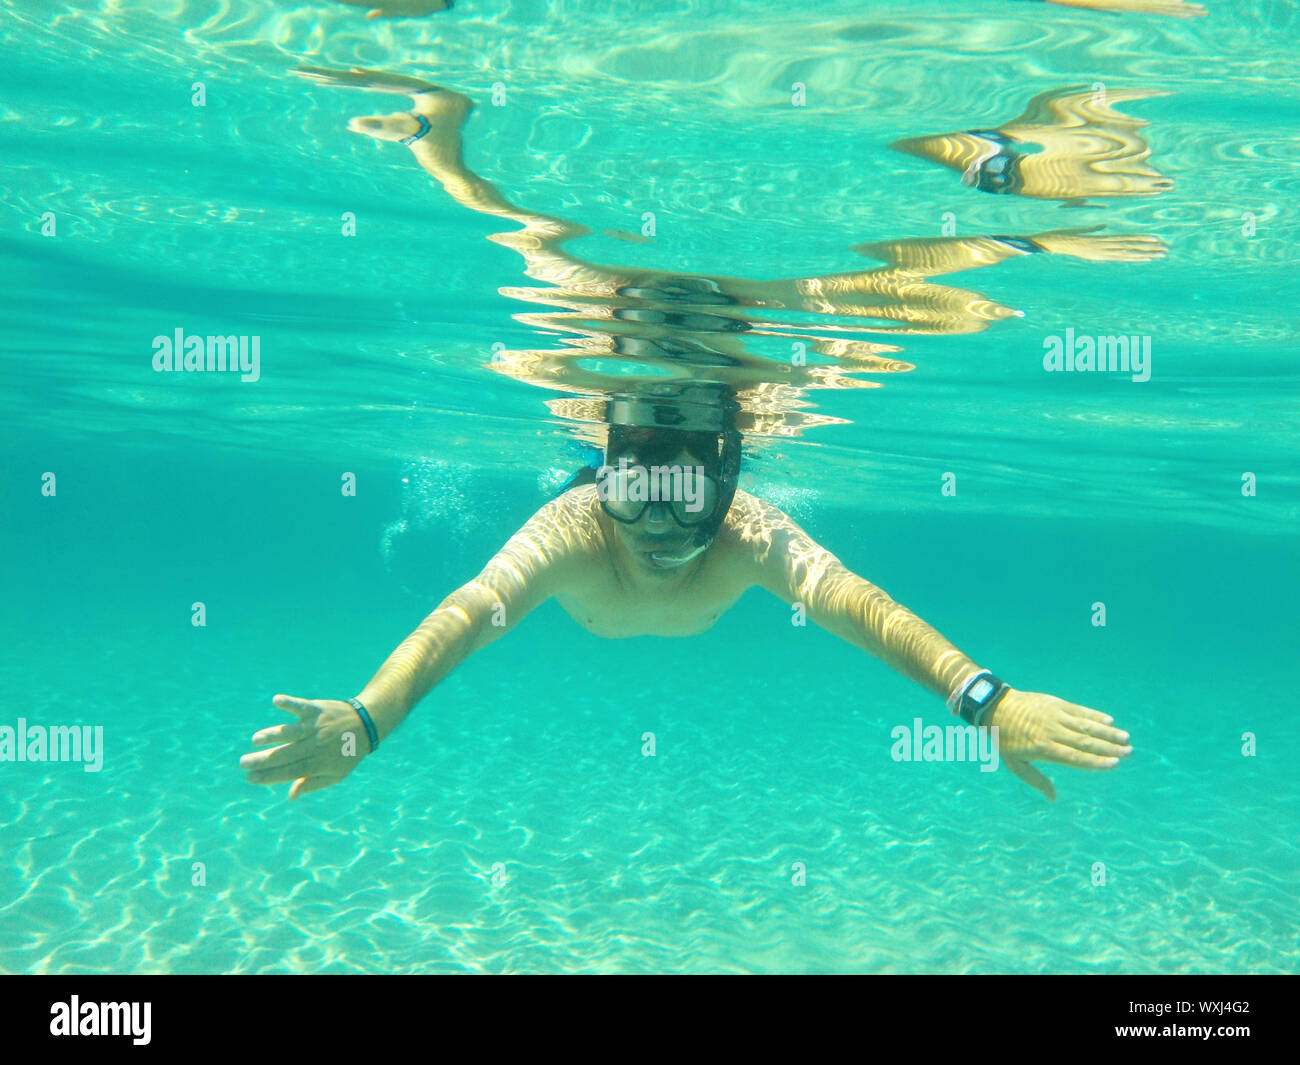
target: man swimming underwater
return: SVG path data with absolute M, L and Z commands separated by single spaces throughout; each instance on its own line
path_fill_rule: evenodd
M 789 604 L 803 603 L 807 617 L 831 633 L 864 649 L 947 701 L 948 708 L 970 724 L 995 726 L 1000 757 L 1012 772 L 1052 801 L 1054 785 L 1030 763 L 1043 760 L 1088 769 L 1110 769 L 1133 750 L 1106 714 L 1045 694 L 1015 690 L 978 666 L 929 625 L 841 563 L 777 508 L 737 488 L 741 440 L 734 423 L 734 402 L 725 389 L 699 380 L 610 397 L 605 462 L 594 483 L 577 483 L 540 508 L 473 580 L 451 593 L 394 651 L 366 686 L 350 701 L 275 695 L 274 705 L 295 715 L 296 721 L 259 731 L 252 743 L 272 748 L 242 756 L 252 784 L 292 783 L 289 799 L 339 783 L 394 730 L 428 692 L 466 658 L 503 635 L 551 597 L 586 630 L 603 637 L 688 636 L 706 631 L 750 588 L 759 585 Z M 673 491 L 657 492 L 671 470 Z

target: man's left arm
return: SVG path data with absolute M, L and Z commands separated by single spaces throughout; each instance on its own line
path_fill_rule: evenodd
M 851 571 L 778 509 L 747 496 L 748 520 L 741 522 L 758 570 L 756 582 L 789 604 L 802 604 L 807 616 L 820 627 L 865 650 L 946 700 L 980 672 L 979 666 L 921 618 L 891 598 L 887 593 Z M 1109 769 L 1131 753 L 1127 733 L 1113 727 L 1113 719 L 1104 713 L 1042 693 L 1019 691 L 1009 686 L 982 724 L 997 727 L 999 753 L 1012 771 L 1051 800 L 1056 796 L 1052 783 L 1029 763 L 1040 759 L 1083 768 Z

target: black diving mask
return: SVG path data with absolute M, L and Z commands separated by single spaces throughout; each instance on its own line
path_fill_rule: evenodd
M 613 519 L 625 524 L 637 523 L 652 505 L 665 506 L 675 523 L 683 528 L 693 529 L 706 523 L 714 516 L 723 495 L 723 488 L 719 479 L 700 466 L 668 466 L 629 464 L 624 457 L 617 466 L 605 465 L 597 473 L 597 492 L 604 510 Z
M 603 510 L 613 519 L 628 526 L 642 519 L 649 507 L 663 508 L 651 514 L 667 512 L 678 526 L 692 533 L 688 542 L 675 550 L 654 552 L 650 558 L 664 569 L 683 565 L 707 549 L 725 519 L 735 495 L 741 456 L 741 437 L 735 425 L 736 404 L 728 389 L 716 382 L 690 381 L 647 384 L 637 391 L 611 394 L 606 419 L 611 428 L 604 465 L 596 474 L 596 487 Z M 614 433 L 626 427 L 710 434 L 715 439 L 716 455 L 698 456 L 689 447 L 686 452 L 697 460 L 693 465 L 640 464 L 627 461 L 632 457 L 642 457 L 638 444 L 615 439 Z

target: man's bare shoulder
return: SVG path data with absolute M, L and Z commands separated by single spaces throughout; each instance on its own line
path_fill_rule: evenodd
M 726 522 L 731 551 L 737 563 L 748 567 L 750 580 L 783 595 L 798 574 L 823 570 L 838 565 L 836 557 L 819 544 L 779 507 L 738 489 Z
M 758 551 L 767 552 L 776 542 L 787 543 L 794 538 L 807 538 L 807 534 L 786 514 L 779 507 L 737 488 L 725 522 L 729 534 L 741 545 Z
M 588 567 L 591 559 L 605 554 L 604 534 L 595 513 L 598 504 L 593 486 L 579 486 L 542 505 L 504 545 L 488 563 L 478 580 L 492 589 L 513 583 L 542 589 L 546 595 L 569 586 Z
M 582 557 L 604 550 L 604 535 L 599 518 L 599 505 L 595 486 L 589 484 L 575 487 L 541 506 L 515 537 L 546 548 L 552 552 L 561 551 L 566 555 Z

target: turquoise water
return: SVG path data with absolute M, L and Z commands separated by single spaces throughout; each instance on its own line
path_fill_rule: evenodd
M 1294 972 L 1300 955 L 1297 742 L 1297 284 L 1300 12 L 1295 4 L 1207 0 L 1208 17 L 1181 19 L 1004 2 L 638 4 L 464 0 L 442 15 L 374 21 L 343 5 L 7 3 L 4 8 L 1 348 L 4 725 L 102 725 L 104 766 L 0 761 L 0 964 L 5 972 Z M 444 595 L 468 579 L 592 452 L 589 404 L 601 381 L 653 373 L 666 339 L 737 355 L 712 329 L 611 321 L 608 295 L 569 291 L 498 238 L 519 225 L 460 205 L 400 147 L 348 132 L 349 118 L 406 111 L 412 100 L 294 78 L 294 67 L 379 69 L 444 85 L 476 104 L 463 129 L 465 164 L 511 203 L 590 229 L 564 246 L 587 263 L 722 279 L 809 278 L 878 268 L 856 245 L 1082 229 L 1161 243 L 1146 262 L 1031 254 L 896 277 L 870 306 L 764 306 L 743 338 L 755 379 L 741 486 L 784 509 L 821 543 L 1011 684 L 1104 710 L 1132 735 L 1135 755 L 1107 773 L 1038 763 L 1059 791 L 1053 805 L 1004 770 L 891 759 L 891 728 L 947 721 L 941 700 L 754 589 L 703 636 L 597 640 L 550 603 L 454 671 L 347 781 L 289 804 L 285 786 L 250 787 L 237 763 L 254 732 L 284 719 L 269 696 L 347 697 Z M 1078 197 L 1068 168 L 1051 198 L 981 192 L 951 169 L 889 147 L 899 139 L 1003 127 L 1039 96 L 1100 86 L 1108 102 L 1133 89 L 1167 94 L 1114 103 L 1152 154 L 1114 153 L 1115 140 L 1073 142 L 1070 151 L 1173 181 L 1152 195 Z M 260 337 L 259 376 L 154 371 L 152 342 L 175 331 Z M 1150 337 L 1151 375 L 1044 372 L 1044 339 L 1067 333 Z M 634 310 L 677 306 L 662 287 Z M 708 297 L 685 308 L 725 319 Z

